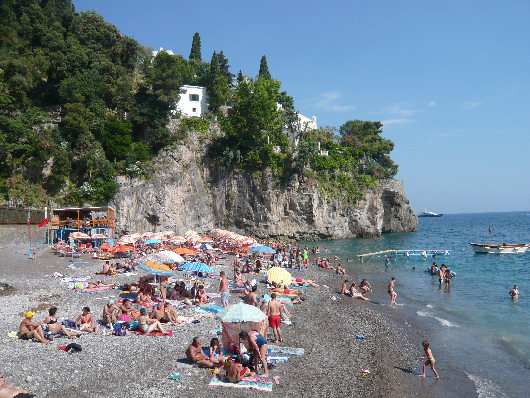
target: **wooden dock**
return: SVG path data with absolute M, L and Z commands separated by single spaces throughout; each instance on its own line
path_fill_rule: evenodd
M 396 257 L 398 253 L 408 257 L 409 256 L 421 256 L 425 257 L 437 255 L 448 255 L 451 250 L 442 249 L 438 250 L 428 249 L 408 249 L 410 250 L 402 249 L 397 250 L 395 249 L 386 250 L 356 255 L 356 257 L 363 261 L 364 257 L 391 253 Z

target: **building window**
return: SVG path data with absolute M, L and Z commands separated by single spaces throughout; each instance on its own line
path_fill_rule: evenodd
M 199 95 L 197 94 L 189 94 L 189 97 L 190 101 L 195 102 L 199 102 Z
M 197 108 L 192 108 L 192 112 L 197 112 L 197 109 L 196 111 Z

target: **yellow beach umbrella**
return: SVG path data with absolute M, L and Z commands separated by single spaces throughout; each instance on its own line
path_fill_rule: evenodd
M 268 282 L 270 283 L 274 282 L 278 283 L 282 285 L 287 285 L 291 284 L 292 278 L 290 273 L 283 268 L 279 267 L 273 267 L 267 271 Z

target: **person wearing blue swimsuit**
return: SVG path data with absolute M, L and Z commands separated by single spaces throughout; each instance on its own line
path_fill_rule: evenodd
M 268 347 L 266 338 L 257 332 L 252 330 L 247 332 L 242 331 L 239 335 L 240 339 L 245 343 L 246 348 L 253 351 L 254 362 L 256 374 L 258 370 L 258 357 L 262 363 L 264 372 L 262 376 L 264 377 L 268 377 L 268 370 L 266 358 L 268 351 Z

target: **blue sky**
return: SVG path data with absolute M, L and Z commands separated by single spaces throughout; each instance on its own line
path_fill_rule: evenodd
M 384 123 L 384 135 L 396 144 L 391 156 L 400 167 L 397 178 L 405 180 L 405 191 L 416 213 L 424 209 L 447 213 L 530 210 L 530 2 L 521 0 L 499 1 L 328 1 L 203 1 L 73 0 L 77 11 L 94 10 L 140 43 L 157 49 L 162 46 L 188 58 L 193 34 L 198 31 L 201 35 L 203 60 L 209 60 L 213 51 L 223 50 L 233 73 L 258 74 L 260 57 L 266 54 L 271 75 L 282 82 L 282 88 L 294 97 L 297 110 L 309 117 L 316 115 L 319 125 L 339 126 L 350 119 L 379 120 Z

